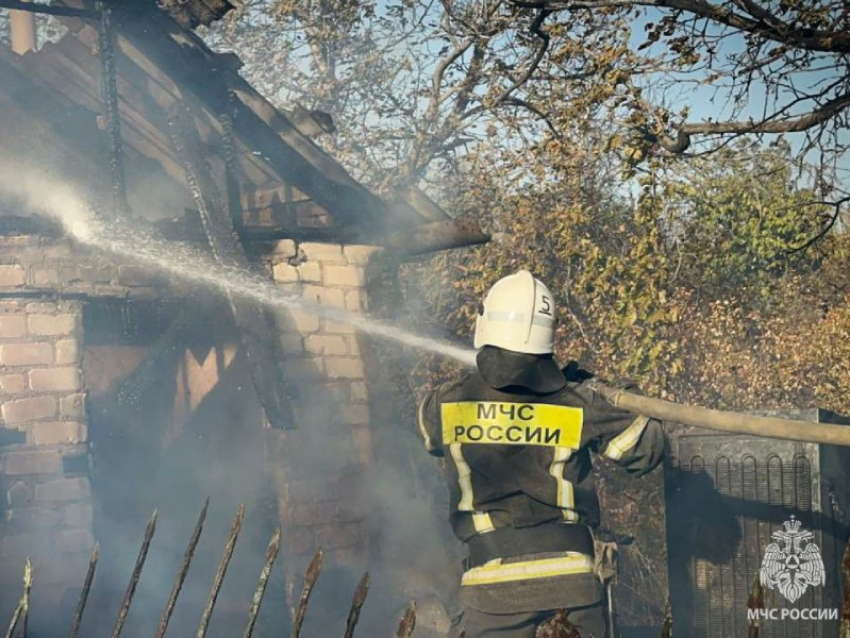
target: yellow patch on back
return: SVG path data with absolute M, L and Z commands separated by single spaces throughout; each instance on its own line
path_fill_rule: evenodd
M 577 449 L 580 447 L 583 424 L 583 412 L 582 408 L 544 404 L 500 402 L 459 402 L 442 404 L 441 413 L 443 444 L 448 445 L 455 443 L 466 444 L 532 445 Z

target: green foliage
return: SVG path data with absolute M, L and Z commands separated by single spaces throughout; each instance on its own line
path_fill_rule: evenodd
M 781 146 L 763 150 L 752 146 L 724 150 L 713 156 L 696 160 L 680 168 L 680 174 L 668 183 L 665 189 L 665 202 L 669 239 L 681 257 L 680 276 L 693 286 L 717 296 L 743 286 L 762 289 L 767 296 L 770 282 L 787 270 L 811 269 L 818 265 L 817 249 L 808 252 L 797 250 L 818 234 L 831 210 L 822 204 L 812 190 L 796 188 L 789 150 Z

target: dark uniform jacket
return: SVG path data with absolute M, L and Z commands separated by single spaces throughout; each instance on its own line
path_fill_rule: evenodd
M 651 470 L 662 460 L 666 441 L 659 422 L 612 407 L 594 388 L 592 379 L 567 378 L 550 357 L 518 354 L 488 347 L 479 353 L 477 370 L 426 395 L 418 409 L 418 430 L 429 453 L 444 458 L 444 471 L 450 497 L 450 522 L 455 535 L 467 545 L 469 555 L 462 583 L 462 599 L 465 605 L 495 614 L 582 606 L 597 603 L 603 593 L 594 569 L 593 541 L 590 530 L 600 523 L 599 503 L 594 486 L 591 452 L 604 455 L 638 476 Z

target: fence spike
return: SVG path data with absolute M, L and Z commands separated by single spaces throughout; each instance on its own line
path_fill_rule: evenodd
M 321 572 L 323 556 L 323 552 L 320 547 L 316 552 L 307 569 L 305 575 L 302 590 L 292 628 L 292 638 L 300 638 L 300 633 L 306 613 L 307 607 L 311 593 Z
M 244 504 L 240 504 L 238 511 L 233 523 L 218 569 L 214 578 L 214 582 L 208 599 L 202 615 L 199 627 L 196 633 L 196 638 L 204 638 L 206 634 L 211 616 L 224 578 L 231 558 L 232 556 L 245 513 L 245 508 Z
M 31 560 L 27 558 L 24 569 L 23 579 L 24 589 L 23 593 L 14 612 L 6 634 L 6 638 L 12 638 L 13 635 L 19 623 L 22 623 L 22 637 L 26 637 L 28 613 L 31 587 L 32 587 L 33 575 Z
M 365 572 L 358 584 L 355 590 L 352 601 L 347 621 L 344 638 L 352 638 L 357 624 L 359 620 L 361 610 L 364 604 L 369 591 L 370 577 L 369 572 Z
M 669 597 L 668 598 L 665 604 L 661 638 L 673 638 L 673 627 L 671 603 Z
M 281 537 L 281 528 L 277 527 L 270 541 L 267 549 L 266 558 L 249 610 L 248 620 L 243 634 L 243 638 L 250 638 L 252 634 L 272 569 L 273 564 L 279 552 Z
M 25 565 L 24 576 L 24 591 L 22 600 L 23 604 L 22 617 L 22 627 L 21 638 L 26 638 L 27 634 L 31 590 L 33 581 L 33 569 L 30 559 L 28 558 Z
M 207 497 L 198 519 L 184 556 L 183 561 L 177 575 L 155 634 L 155 638 L 163 638 L 166 632 L 169 621 L 174 609 L 178 597 L 181 591 L 203 529 L 204 522 L 207 514 L 210 498 Z
M 750 590 L 747 605 L 748 610 L 755 610 L 764 608 L 764 594 L 760 578 L 760 574 L 757 572 L 754 577 Z M 747 638 L 759 638 L 760 630 L 760 625 L 757 614 L 749 617 Z
M 158 515 L 158 510 L 154 510 L 146 528 L 144 537 L 123 601 L 112 634 L 112 638 L 118 638 L 121 632 L 134 597 L 137 585 L 142 571 L 145 564 L 148 552 L 156 527 L 156 523 Z
M 416 622 L 416 605 L 415 600 L 411 600 L 398 626 L 396 638 L 410 638 L 414 630 Z
M 850 638 L 850 538 L 848 541 L 844 554 L 842 564 L 842 571 L 844 583 L 844 596 L 840 634 L 840 638 Z
M 86 604 L 93 580 L 100 553 L 100 546 L 98 541 L 92 551 L 88 567 L 80 597 L 74 617 L 69 637 L 72 638 L 77 638 Z

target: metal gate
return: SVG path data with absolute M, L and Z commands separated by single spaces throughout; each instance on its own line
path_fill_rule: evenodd
M 763 609 L 839 609 L 841 578 L 839 559 L 847 533 L 841 503 L 846 501 L 846 458 L 822 446 L 741 436 L 716 435 L 684 428 L 671 436 L 671 456 L 666 473 L 669 567 L 674 626 L 694 638 L 730 638 L 747 636 L 748 621 L 747 612 L 749 593 L 773 534 L 793 517 L 814 534 L 826 568 L 826 586 L 808 588 L 800 599 L 791 604 L 776 590 L 764 589 Z M 802 619 L 761 623 L 761 638 L 830 638 L 837 635 L 837 621 Z

